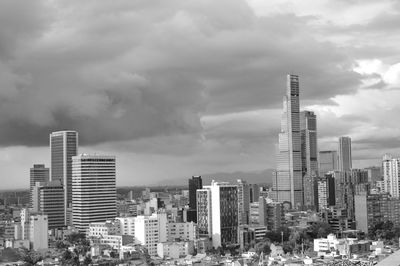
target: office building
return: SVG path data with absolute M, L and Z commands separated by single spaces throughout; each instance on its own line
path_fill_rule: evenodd
M 249 184 L 245 181 L 240 179 L 237 180 L 238 191 L 238 195 L 239 221 L 239 225 L 249 224 L 249 217 L 250 197 L 250 188 Z
M 250 184 L 250 203 L 257 202 L 260 196 L 260 188 L 258 184 Z
M 197 191 L 198 223 L 199 237 L 211 237 L 213 246 L 216 248 L 224 245 L 228 246 L 233 244 L 237 244 L 239 215 L 238 204 L 238 185 L 232 185 L 226 182 L 217 182 L 213 180 L 210 186 L 206 186 L 202 189 Z
M 197 201 L 196 190 L 198 189 L 202 189 L 202 180 L 201 176 L 194 176 L 190 179 L 189 180 L 188 184 L 189 190 L 189 209 L 187 212 L 187 221 L 190 222 L 192 221 L 196 223 L 197 221 Z
M 97 222 L 103 222 L 110 219 L 114 219 L 116 215 L 116 161 L 114 156 L 92 155 L 84 154 L 72 157 L 72 213 L 73 225 L 81 232 L 85 233 L 90 223 Z
M 282 202 L 287 202 L 291 203 L 292 208 L 300 208 L 303 204 L 303 190 L 302 173 L 301 150 L 300 122 L 299 107 L 299 78 L 295 75 L 287 75 L 287 90 L 283 102 L 283 111 L 281 121 L 281 131 L 279 134 L 279 139 L 277 159 L 277 167 L 273 181 L 273 191 L 272 196 L 275 201 Z
M 376 183 L 378 181 L 384 180 L 383 179 L 381 171 L 381 168 L 379 167 L 369 167 L 367 168 L 363 168 L 367 171 L 368 175 L 368 182 L 372 184 Z
M 362 184 L 367 184 L 368 182 L 368 171 L 364 169 L 352 169 L 351 172 L 351 183 L 355 185 Z
M 78 133 L 75 131 L 59 131 L 50 133 L 50 149 L 51 161 L 50 178 L 52 181 L 56 180 L 60 180 L 64 187 L 64 196 L 65 224 L 70 225 L 71 221 L 67 221 L 68 217 L 67 211 L 71 208 L 72 200 L 72 157 L 77 155 L 78 151 Z
M 208 189 L 198 189 L 196 193 L 197 195 L 197 222 L 199 237 L 206 237 L 211 238 L 212 236 L 212 222 L 211 205 L 212 207 L 211 191 Z
M 32 168 L 30 168 L 30 207 L 32 207 L 32 201 L 33 201 L 32 196 L 33 186 L 34 188 L 36 182 L 45 182 L 49 181 L 49 168 L 46 168 L 44 164 L 34 164 Z
M 400 159 L 398 158 L 394 158 L 390 155 L 386 153 L 383 157 L 382 162 L 383 177 L 384 185 L 384 191 L 388 193 L 393 197 L 399 198 L 400 197 L 400 193 L 399 189 L 400 185 L 399 181 L 400 179 Z
M 304 204 L 303 204 L 305 208 L 316 209 L 317 203 L 317 187 L 318 165 L 317 133 L 317 121 L 316 116 L 314 112 L 308 111 L 302 111 L 300 114 L 301 147 L 302 170 L 303 182 L 303 196 Z
M 343 172 L 350 171 L 352 168 L 352 163 L 351 138 L 349 137 L 340 137 L 339 139 L 338 152 L 338 163 L 339 171 Z
M 211 190 L 212 208 L 211 207 L 212 221 L 212 243 L 215 248 L 225 245 L 227 246 L 238 243 L 238 223 L 239 219 L 238 200 L 238 188 L 236 185 L 232 185 L 226 182 L 216 182 L 213 180 L 208 188 Z
M 338 158 L 337 151 L 333 151 L 329 150 L 327 151 L 320 151 L 319 154 L 319 174 L 322 175 L 332 171 L 337 171 L 338 169 Z
M 318 210 L 321 211 L 331 206 L 335 206 L 336 202 L 335 189 L 335 185 L 334 174 L 332 173 L 327 173 L 322 177 L 318 179 Z
M 51 229 L 61 228 L 65 226 L 64 195 L 64 189 L 59 179 L 54 181 L 46 182 L 37 182 L 32 191 L 32 210 L 35 212 L 40 212 L 46 214 L 48 217 L 48 228 Z
M 338 208 L 347 209 L 348 213 L 348 219 L 354 219 L 354 198 L 355 186 L 351 182 L 351 172 L 345 172 L 337 171 L 335 172 L 331 172 L 334 178 L 335 184 L 335 206 Z

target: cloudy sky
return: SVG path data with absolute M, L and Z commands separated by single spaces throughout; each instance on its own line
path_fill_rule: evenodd
M 396 1 L 318 0 L 294 1 L 270 0 L 179 0 L 45 1 L 2 0 L 0 4 L 0 170 L 1 188 L 28 188 L 29 168 L 35 163 L 49 163 L 48 135 L 52 131 L 67 129 L 77 130 L 80 135 L 80 152 L 117 155 L 118 185 L 142 185 L 199 174 L 221 172 L 256 172 L 275 167 L 274 157 L 287 72 L 300 75 L 301 89 L 301 108 L 315 111 L 318 117 L 319 149 L 336 149 L 338 136 L 347 135 L 353 139 L 353 158 L 355 167 L 378 165 L 381 155 L 387 152 L 400 154 L 400 126 L 397 120 L 400 115 L 400 4 Z

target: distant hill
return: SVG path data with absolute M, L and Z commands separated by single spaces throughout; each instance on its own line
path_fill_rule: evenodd
M 230 173 L 224 172 L 204 174 L 200 174 L 203 180 L 203 185 L 209 185 L 213 179 L 219 181 L 236 182 L 237 179 L 241 179 L 246 181 L 250 184 L 256 183 L 257 184 L 261 184 L 272 185 L 272 173 L 273 169 L 267 169 L 262 171 L 256 172 L 241 172 L 241 171 Z M 152 184 L 152 186 L 158 186 L 162 185 L 169 186 L 187 186 L 190 176 L 186 177 L 160 181 L 155 184 Z

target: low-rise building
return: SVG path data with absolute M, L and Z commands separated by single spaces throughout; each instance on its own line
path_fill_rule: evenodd
M 169 242 L 159 243 L 157 246 L 157 255 L 161 258 L 167 258 L 167 257 L 175 259 L 181 258 L 194 253 L 194 245 L 193 241 L 183 241 L 181 242 Z

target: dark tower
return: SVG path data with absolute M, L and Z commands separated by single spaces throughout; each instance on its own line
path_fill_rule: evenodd
M 196 190 L 199 189 L 203 189 L 201 176 L 192 176 L 188 183 L 189 185 L 189 209 L 187 213 L 187 221 L 190 222 L 192 221 L 197 223 L 197 207 Z

